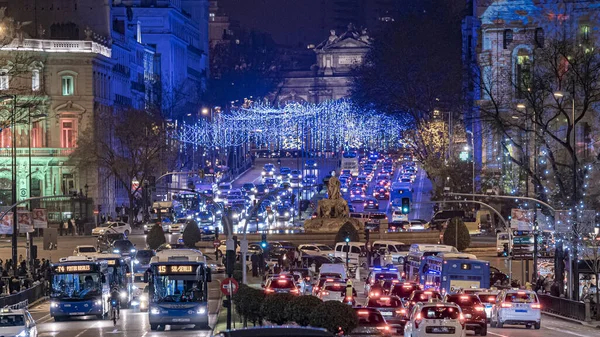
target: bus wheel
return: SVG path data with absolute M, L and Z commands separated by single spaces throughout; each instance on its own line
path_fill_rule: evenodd
M 157 324 L 150 324 L 150 328 L 152 331 L 156 331 L 157 330 L 159 325 Z

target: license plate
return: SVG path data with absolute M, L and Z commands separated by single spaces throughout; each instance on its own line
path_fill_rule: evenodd
M 64 304 L 64 307 L 71 307 L 71 304 Z
M 446 327 L 433 327 L 432 329 L 431 327 L 431 332 L 434 333 L 448 333 L 449 331 L 450 330 Z
M 473 316 L 470 314 L 465 314 L 465 318 L 470 318 Z
M 515 311 L 518 313 L 526 313 L 529 311 L 522 309 L 516 309 Z
M 381 315 L 384 316 L 391 316 L 394 314 L 391 312 L 381 312 Z
M 73 313 L 69 313 L 69 315 L 84 315 L 84 313 L 82 312 L 71 312 Z
M 171 321 L 175 322 L 189 322 L 190 320 L 190 318 L 176 318 Z

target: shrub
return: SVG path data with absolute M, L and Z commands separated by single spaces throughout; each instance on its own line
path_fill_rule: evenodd
M 146 241 L 147 246 L 151 249 L 155 250 L 156 249 L 161 245 L 167 242 L 162 228 L 162 224 L 158 223 L 158 224 L 153 225 L 147 236 Z
M 240 284 L 238 291 L 233 297 L 233 301 L 237 311 L 244 319 L 244 326 L 249 321 L 255 324 L 262 320 L 261 307 L 264 300 L 265 296 L 263 291 L 244 284 Z
M 196 248 L 196 243 L 201 241 L 201 233 L 196 222 L 192 220 L 187 220 L 185 228 L 183 232 L 183 242 L 186 247 L 192 248 Z
M 349 335 L 358 325 L 358 319 L 357 315 L 351 306 L 337 301 L 327 301 L 316 307 L 311 314 L 310 325 L 316 327 L 320 327 L 325 329 L 334 334 L 340 333 L 340 328 L 344 335 Z
M 349 237 L 351 242 L 359 242 L 360 240 L 358 232 L 355 227 L 352 223 L 347 222 L 339 229 L 337 234 L 336 235 L 335 239 L 335 243 L 341 242 L 345 242 L 346 237 Z
M 444 233 L 443 238 L 443 243 L 447 245 L 451 245 L 456 247 L 459 251 L 463 251 L 469 247 L 471 242 L 470 235 L 468 229 L 461 218 L 455 217 L 450 220 L 448 225 Z
M 301 326 L 307 326 L 310 324 L 311 312 L 318 306 L 324 302 L 315 296 L 309 295 L 296 297 L 292 300 L 287 308 L 287 316 L 289 320 L 295 322 Z
M 274 294 L 272 295 L 266 296 L 262 304 L 261 312 L 265 320 L 267 320 L 277 325 L 281 325 L 289 321 L 286 308 L 293 298 L 293 295 L 289 294 Z

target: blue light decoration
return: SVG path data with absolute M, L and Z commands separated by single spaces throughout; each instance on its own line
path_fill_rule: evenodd
M 193 123 L 184 123 L 179 126 L 173 137 L 183 146 L 193 146 L 195 150 L 201 148 L 218 149 L 252 143 L 256 149 L 322 151 L 336 152 L 340 150 L 363 148 L 377 150 L 386 150 L 400 147 L 406 124 L 399 118 L 373 110 L 360 108 L 347 99 L 317 103 L 288 103 L 277 108 L 267 103 L 255 102 L 247 107 L 242 107 L 216 114 L 212 120 L 202 118 Z

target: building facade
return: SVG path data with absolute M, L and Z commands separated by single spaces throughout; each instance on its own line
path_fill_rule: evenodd
M 282 103 L 290 101 L 300 102 L 319 103 L 330 100 L 336 100 L 348 97 L 351 84 L 351 71 L 354 66 L 362 63 L 370 47 L 370 38 L 365 30 L 357 30 L 350 24 L 346 32 L 338 36 L 335 30 L 331 30 L 329 38 L 314 48 L 316 63 L 309 69 L 288 71 L 283 74 L 283 79 L 276 91 L 271 97 L 271 102 Z

